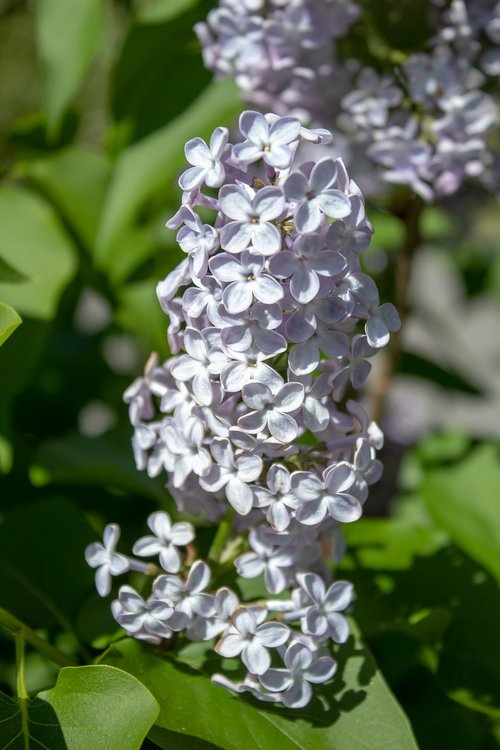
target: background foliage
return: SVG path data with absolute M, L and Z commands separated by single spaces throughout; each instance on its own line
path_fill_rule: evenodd
M 359 749 L 494 750 L 500 738 L 499 579 L 500 514 L 498 510 L 500 385 L 497 335 L 500 318 L 500 265 L 497 208 L 473 192 L 423 214 L 424 245 L 416 256 L 410 314 L 395 391 L 405 397 L 388 402 L 386 473 L 366 511 L 377 514 L 346 528 L 349 549 L 341 570 L 357 587 L 355 635 L 342 651 L 338 677 L 299 715 L 233 698 L 209 683 L 210 661 L 204 651 L 186 645 L 177 658 L 124 639 L 93 587 L 93 574 L 83 563 L 83 550 L 111 520 L 121 523 L 125 541 L 137 538 L 150 511 L 171 506 L 162 484 L 136 472 L 129 444 L 130 430 L 121 394 L 153 349 L 166 356 L 165 320 L 156 301 L 155 284 L 181 259 L 172 234 L 162 227 L 178 206 L 177 174 L 184 162 L 183 142 L 233 120 L 241 106 L 231 80 L 213 83 L 204 68 L 191 26 L 205 16 L 211 4 L 202 0 L 1 0 L 0 9 L 1 114 L 0 259 L 0 459 L 2 507 L 0 529 L 0 747 L 21 748 L 43 744 L 51 749 L 220 748 L 258 747 Z M 377 231 L 368 257 L 371 272 L 393 261 L 403 239 L 399 222 L 373 207 L 369 214 Z M 16 679 L 14 633 L 20 662 L 26 639 L 25 682 Z M 385 2 L 372 3 L 391 44 L 391 26 L 384 27 Z M 476 210 L 473 225 L 460 219 L 470 207 Z

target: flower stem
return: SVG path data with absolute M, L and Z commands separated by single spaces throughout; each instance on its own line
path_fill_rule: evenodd
M 62 667 L 78 665 L 75 661 L 44 639 L 39 636 L 27 625 L 5 610 L 0 607 L 0 623 L 14 634 L 16 645 L 16 657 L 19 665 L 19 659 L 21 659 L 22 673 L 22 678 L 19 677 L 20 670 L 18 665 L 18 690 L 19 688 L 19 680 L 22 679 L 22 685 L 24 685 L 24 642 L 30 643 L 33 647 L 46 656 L 52 661 Z M 22 646 L 22 657 L 20 650 Z
M 420 219 L 425 205 L 422 199 L 418 197 L 409 197 L 401 208 L 392 212 L 404 221 L 405 227 L 405 238 L 403 246 L 396 259 L 394 270 L 394 302 L 399 314 L 403 329 L 408 310 L 408 293 L 411 276 L 412 263 L 416 251 L 421 244 L 422 240 L 420 228 Z M 387 395 L 394 374 L 398 367 L 401 356 L 401 330 L 391 334 L 390 340 L 384 353 L 380 375 L 371 392 L 371 402 L 370 415 L 373 420 L 379 421 L 383 415 Z
M 209 551 L 208 556 L 208 561 L 219 564 L 220 560 L 221 554 L 226 541 L 231 531 L 231 519 L 226 517 L 221 520 Z

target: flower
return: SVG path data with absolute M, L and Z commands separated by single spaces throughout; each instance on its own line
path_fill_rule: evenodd
M 150 556 L 158 554 L 162 568 L 167 572 L 176 573 L 181 569 L 181 558 L 177 546 L 184 546 L 193 540 L 195 536 L 194 529 L 191 523 L 185 522 L 171 523 L 170 516 L 165 512 L 159 511 L 150 515 L 147 520 L 148 526 L 153 532 L 154 536 L 141 537 L 133 546 L 133 553 L 140 556 Z
M 234 633 L 230 633 L 222 637 L 215 646 L 216 652 L 225 657 L 233 657 L 241 654 L 242 662 L 252 674 L 261 675 L 267 671 L 271 664 L 271 659 L 267 649 L 281 645 L 289 638 L 289 628 L 284 624 L 272 621 L 262 622 L 266 613 L 257 615 L 245 607 L 238 607 L 233 617 Z
M 104 530 L 103 539 L 103 544 L 99 543 L 93 543 L 88 546 L 85 551 L 85 558 L 88 565 L 96 570 L 95 578 L 96 588 L 100 596 L 105 597 L 111 592 L 111 578 L 116 575 L 120 575 L 129 570 L 130 568 L 129 560 L 123 555 L 115 551 L 120 535 L 120 528 L 115 524 L 107 524 Z

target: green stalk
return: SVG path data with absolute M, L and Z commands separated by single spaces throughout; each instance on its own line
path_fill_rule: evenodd
M 24 684 L 24 643 L 27 642 L 40 652 L 46 656 L 52 661 L 62 667 L 71 666 L 77 666 L 76 662 L 68 656 L 35 633 L 31 628 L 14 616 L 0 607 L 0 623 L 14 634 L 16 645 L 16 657 L 21 664 L 22 668 L 22 675 L 20 678 L 20 671 L 18 667 L 18 691 Z

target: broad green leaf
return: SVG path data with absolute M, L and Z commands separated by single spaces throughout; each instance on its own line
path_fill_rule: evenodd
M 168 21 L 194 8 L 199 5 L 199 0 L 138 0 L 137 5 L 137 15 L 139 20 L 144 23 L 154 23 Z
M 448 696 L 469 707 L 497 717 L 500 706 L 500 656 L 496 643 L 500 625 L 500 600 L 495 579 L 457 548 L 447 543 L 445 534 L 438 528 L 417 527 L 414 523 L 390 519 L 365 519 L 345 528 L 348 544 L 348 553 L 341 565 L 343 575 L 354 583 L 357 595 L 354 612 L 365 634 L 372 639 L 384 634 L 405 635 L 431 649 L 434 672 Z
M 52 750 L 68 750 L 57 716 L 53 708 L 47 703 L 37 698 L 29 701 L 19 701 L 0 692 L 0 750 L 42 750 L 46 748 Z
M 39 0 L 36 6 L 37 37 L 42 70 L 44 98 L 48 115 L 49 131 L 56 137 L 65 110 L 77 92 L 98 43 L 101 32 L 104 2 L 99 0 Z
M 178 172 L 185 165 L 184 142 L 195 136 L 208 138 L 215 127 L 229 124 L 238 112 L 239 104 L 235 85 L 229 78 L 222 82 L 209 85 L 185 112 L 168 125 L 129 147 L 118 158 L 111 181 L 98 234 L 96 252 L 98 262 L 104 265 L 114 245 L 134 222 L 140 209 L 154 193 L 174 183 Z
M 61 669 L 55 687 L 39 695 L 40 699 L 47 703 L 53 710 L 58 720 L 68 750 L 138 750 L 158 714 L 159 706 L 155 699 L 141 682 L 126 672 L 106 665 L 93 665 L 80 667 L 70 667 Z
M 109 487 L 139 494 L 161 502 L 165 500 L 164 480 L 154 481 L 142 472 L 138 472 L 135 467 L 131 444 L 131 431 L 115 429 L 99 437 L 91 438 L 74 433 L 58 439 L 47 441 L 41 445 L 36 457 L 37 464 L 47 473 L 47 478 L 52 482 L 74 485 L 95 485 Z
M 0 600 L 3 606 L 32 627 L 45 627 L 56 622 L 71 631 L 70 621 L 75 617 L 79 605 L 93 588 L 93 573 L 86 565 L 84 559 L 84 548 L 97 537 L 88 524 L 82 512 L 67 501 L 61 500 L 43 500 L 5 513 L 0 524 Z
M 500 455 L 497 447 L 490 445 L 483 445 L 470 454 L 468 458 L 456 466 L 433 470 L 426 477 L 421 490 L 422 496 L 437 524 L 447 531 L 456 543 L 500 580 L 500 515 L 498 507 L 500 480 Z
M 2 345 L 22 322 L 22 320 L 13 308 L 6 304 L 0 301 L 0 345 Z
M 75 146 L 63 150 L 50 157 L 27 162 L 18 168 L 18 172 L 27 178 L 46 194 L 55 205 L 78 236 L 89 252 L 92 252 L 102 207 L 104 201 L 110 174 L 110 165 L 105 156 L 81 147 Z
M 12 306 L 22 314 L 37 319 L 48 320 L 55 314 L 61 293 L 76 271 L 77 257 L 74 245 L 64 229 L 52 207 L 42 199 L 24 188 L 4 185 L 0 190 L 0 248 L 3 259 L 27 277 L 27 281 L 18 283 L 0 283 L 0 298 Z
M 212 684 L 208 676 L 199 672 L 131 639 L 114 644 L 102 660 L 137 675 L 160 703 L 160 713 L 156 723 L 160 728 L 203 740 L 226 750 L 239 750 L 246 747 L 267 749 L 278 746 L 282 750 L 413 750 L 417 748 L 407 719 L 379 673 L 372 657 L 357 638 L 352 637 L 339 653 L 339 658 L 346 659 L 332 685 L 322 687 L 308 708 L 298 711 L 286 710 L 233 696 L 223 689 Z
M 14 283 L 24 281 L 27 277 L 21 273 L 8 263 L 0 256 L 0 281 L 5 282 Z
M 125 41 L 120 57 L 114 69 L 112 84 L 112 108 L 115 121 L 127 123 L 129 139 L 136 141 L 161 128 L 183 113 L 209 83 L 211 76 L 203 62 L 193 28 L 194 24 L 200 19 L 199 11 L 187 8 L 182 12 L 175 13 L 173 8 L 168 20 L 152 24 L 136 24 L 132 26 Z M 162 64 L 157 63 L 161 58 Z

